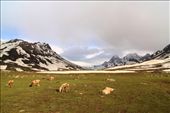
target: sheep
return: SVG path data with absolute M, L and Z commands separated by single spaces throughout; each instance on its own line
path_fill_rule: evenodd
M 13 78 L 19 78 L 19 75 L 17 75 Z
M 51 81 L 55 79 L 53 78 L 55 77 L 51 76 L 46 79 Z
M 14 80 L 9 80 L 8 83 L 8 87 L 12 88 L 11 87 L 13 86 L 14 82 Z
M 36 86 L 40 86 L 39 82 L 40 84 L 40 80 L 33 80 L 29 86 L 29 87 Z
M 102 90 L 102 94 L 108 95 L 109 94 L 113 91 L 114 91 L 114 89 L 109 87 L 105 87 L 105 88 L 106 89 Z
M 108 79 L 110 78 L 106 79 L 106 81 L 115 82 L 117 80 L 113 79 Z
M 70 85 L 67 83 L 65 83 L 61 85 L 59 89 L 59 92 L 68 92 L 70 88 Z

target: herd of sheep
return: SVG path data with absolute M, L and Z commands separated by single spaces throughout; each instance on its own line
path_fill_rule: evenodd
M 60 92 L 68 92 L 70 89 L 70 85 L 68 83 L 64 83 L 58 88 L 60 89 L 56 89 Z M 101 91 L 103 95 L 104 94 L 107 95 L 114 91 L 114 89 L 110 87 L 104 87 L 106 88 Z M 32 80 L 29 86 L 30 87 L 36 86 L 40 86 L 40 80 L 38 79 L 34 80 Z M 9 88 L 13 88 L 12 87 L 14 84 L 14 80 L 9 80 L 7 84 Z M 55 79 L 53 76 L 51 76 L 46 79 L 51 81 Z M 106 80 L 111 82 L 115 82 L 115 79 L 106 79 Z M 17 76 L 14 78 L 18 78 L 20 76 Z

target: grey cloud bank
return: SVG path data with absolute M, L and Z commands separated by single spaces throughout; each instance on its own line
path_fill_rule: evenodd
M 89 2 L 81 1 L 69 1 L 60 2 L 52 1 L 23 1 L 21 2 L 17 1 L 11 2 L 13 1 L 2 1 L 1 6 L 1 17 L 2 29 L 11 27 L 16 29 L 20 32 L 21 36 L 19 38 L 35 41 L 47 42 L 50 44 L 55 45 L 61 49 L 62 49 L 61 55 L 70 60 L 74 61 L 78 61 L 85 62 L 90 64 L 94 64 L 101 63 L 106 60 L 110 59 L 111 56 L 116 54 L 122 56 L 129 52 L 138 52 L 142 54 L 148 52 L 152 52 L 161 49 L 169 43 L 169 1 L 160 2 L 162 1 L 149 1 L 151 2 L 143 1 L 136 2 L 134 1 L 129 2 L 121 1 L 122 2 L 114 1 Z

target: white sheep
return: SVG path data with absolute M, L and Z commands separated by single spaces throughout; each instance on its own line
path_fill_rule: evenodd
M 105 88 L 106 89 L 102 90 L 102 94 L 108 95 L 109 94 L 113 91 L 114 91 L 114 89 L 109 87 L 105 87 Z
M 70 85 L 67 83 L 65 83 L 61 85 L 59 89 L 59 92 L 68 92 L 70 88 Z
M 55 77 L 51 76 L 46 79 L 51 81 L 55 79 L 53 78 Z

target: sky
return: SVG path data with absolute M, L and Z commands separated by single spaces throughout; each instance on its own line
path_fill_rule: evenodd
M 113 55 L 117 55 L 121 57 L 129 53 L 138 53 L 139 55 L 143 55 L 147 53 L 151 53 L 163 48 L 170 43 L 169 30 L 169 14 L 169 5 L 170 7 L 169 1 L 119 1 L 121 2 L 115 1 L 1 1 L 1 40 L 4 41 L 17 38 L 33 42 L 44 42 L 49 43 L 53 50 L 54 50 L 63 57 L 72 62 L 82 66 L 88 66 L 97 65 L 109 60 Z

